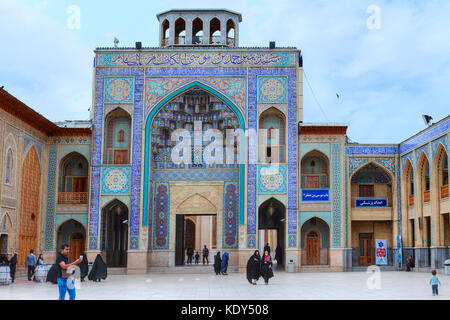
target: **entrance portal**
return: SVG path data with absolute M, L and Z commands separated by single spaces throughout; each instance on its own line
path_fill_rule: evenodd
M 128 233 L 128 209 L 126 205 L 119 201 L 115 200 L 105 207 L 103 208 L 102 219 L 102 250 L 106 251 L 106 262 L 108 267 L 126 267 L 127 263 Z
M 175 265 L 183 265 L 188 262 L 187 255 L 187 249 L 191 247 L 194 251 L 194 255 L 198 251 L 200 255 L 200 264 L 202 257 L 202 251 L 205 244 L 209 250 L 209 263 L 213 260 L 213 254 L 212 250 L 216 248 L 216 241 L 217 237 L 216 232 L 217 229 L 216 224 L 216 215 L 190 215 L 176 214 L 176 228 L 175 251 Z
M 268 242 L 271 246 L 271 255 L 273 260 L 275 260 L 275 255 L 277 251 L 281 254 L 279 262 L 277 259 L 277 264 L 280 266 L 284 265 L 285 249 L 285 206 L 279 201 L 274 198 L 270 198 L 260 205 L 258 215 L 258 225 L 260 232 L 258 249 L 260 247 L 261 251 Z M 271 233 L 273 236 L 269 237 Z

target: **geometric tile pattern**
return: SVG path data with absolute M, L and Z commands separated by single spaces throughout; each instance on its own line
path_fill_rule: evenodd
M 172 53 L 160 52 L 146 52 L 138 54 L 130 53 L 97 53 L 96 66 L 112 67 L 113 66 L 146 67 L 173 67 L 233 67 L 237 66 L 244 67 L 251 67 L 256 66 L 260 67 L 269 66 L 295 66 L 298 59 L 298 53 L 278 52 L 267 53 L 255 52 L 199 52 L 195 50 L 197 52 L 176 52 Z
M 111 78 L 107 77 L 109 78 L 105 78 L 106 83 L 105 92 L 105 103 L 132 103 L 133 101 L 134 78 L 130 77 L 121 77 Z
M 48 172 L 47 195 L 47 204 L 46 217 L 45 240 L 45 250 L 53 250 L 54 225 L 55 215 L 55 207 L 56 187 L 57 147 L 59 147 L 55 144 L 51 144 L 49 147 L 49 159 Z
M 224 203 L 223 206 L 223 248 L 238 248 L 238 229 L 237 219 L 238 221 L 237 213 L 237 209 L 239 205 L 238 192 L 238 183 L 236 182 L 224 183 L 223 198 Z
M 404 143 L 400 145 L 400 154 L 403 154 L 411 150 L 415 149 L 419 146 L 440 136 L 445 133 L 448 133 L 450 126 L 450 119 L 448 119 L 437 125 L 432 128 L 427 130 Z
M 274 166 L 273 168 L 269 165 L 258 165 L 258 193 L 286 193 L 287 189 L 286 182 L 287 178 L 286 174 L 287 169 L 286 165 L 282 165 Z
M 375 162 L 379 164 L 394 175 L 395 175 L 395 158 L 393 157 L 349 157 L 349 165 L 348 176 L 352 175 L 355 171 L 359 170 L 363 165 L 369 162 Z
M 233 101 L 245 115 L 246 95 L 246 82 L 244 77 L 236 78 L 202 77 L 181 77 L 163 78 L 159 77 L 157 78 L 146 78 L 146 109 L 145 113 L 148 114 L 151 110 L 152 107 L 156 106 L 158 102 L 166 96 L 191 82 L 196 81 L 203 83 L 211 87 L 225 95 Z
M 333 224 L 332 241 L 332 246 L 336 248 L 341 246 L 341 197 L 340 164 L 340 145 L 336 143 L 332 143 L 332 184 L 333 202 L 332 215 Z
M 219 181 L 223 180 L 228 181 L 234 181 L 239 180 L 239 169 L 219 169 L 221 170 L 213 169 L 190 169 L 178 170 L 151 170 L 151 180 L 156 181 Z
M 259 76 L 258 79 L 258 102 L 263 103 L 286 103 L 287 93 L 287 77 L 273 77 Z
M 115 194 L 122 194 L 122 195 L 130 193 L 130 167 L 102 167 L 102 194 L 108 195 Z
M 429 151 L 429 144 L 425 144 L 424 146 L 420 147 L 421 148 L 415 150 L 416 160 L 417 162 L 422 154 L 422 153 L 426 153 L 425 154 L 428 160 L 428 163 L 430 163 L 431 159 Z
M 438 147 L 440 143 L 442 144 L 446 151 L 448 151 L 447 135 L 445 135 L 441 137 L 433 141 L 432 140 L 432 145 L 433 159 L 435 158 L 436 152 Z
M 169 249 L 169 217 L 170 213 L 169 210 L 170 198 L 169 200 L 170 194 L 169 183 L 155 183 L 154 208 L 154 214 L 153 245 L 153 249 Z
M 398 147 L 396 146 L 346 146 L 346 151 L 348 155 L 397 155 L 398 153 Z

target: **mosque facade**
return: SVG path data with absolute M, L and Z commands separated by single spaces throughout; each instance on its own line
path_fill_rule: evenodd
M 274 258 L 276 247 L 281 254 L 280 263 L 286 270 L 293 264 L 295 272 L 322 271 L 350 271 L 377 263 L 393 270 L 403 269 L 406 257 L 414 256 L 417 269 L 442 268 L 444 260 L 450 258 L 450 207 L 448 181 L 449 116 L 399 144 L 384 145 L 351 143 L 346 134 L 348 125 L 303 123 L 303 64 L 301 51 L 295 48 L 248 48 L 239 46 L 240 14 L 226 10 L 171 10 L 157 15 L 160 28 L 160 46 L 153 48 L 99 48 L 95 49 L 92 120 L 52 123 L 0 88 L 0 163 L 2 167 L 0 179 L 0 247 L 3 253 L 17 250 L 22 265 L 29 248 L 44 253 L 47 261 L 53 260 L 60 244 L 70 243 L 74 258 L 85 251 L 90 261 L 101 253 L 109 267 L 121 268 L 129 274 L 185 265 L 187 247 L 200 252 L 206 244 L 210 259 L 217 251 L 230 253 L 230 268 L 242 271 L 253 251 L 269 243 Z

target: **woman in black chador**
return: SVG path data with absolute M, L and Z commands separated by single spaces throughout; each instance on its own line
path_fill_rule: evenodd
M 266 285 L 267 285 L 270 278 L 274 276 L 273 274 L 272 267 L 272 261 L 271 256 L 270 256 L 268 251 L 266 250 L 264 253 L 264 255 L 261 260 L 261 274 L 264 279 Z
M 105 280 L 107 276 L 107 267 L 100 254 L 97 254 L 96 258 L 92 267 L 92 269 L 88 276 L 88 280 L 93 280 L 94 282 L 99 281 L 100 283 L 101 279 Z
M 253 255 L 249 258 L 247 265 L 247 278 L 250 284 L 256 285 L 256 281 L 259 279 L 261 270 L 260 271 L 261 263 L 261 258 L 258 250 L 256 250 Z
M 10 257 L 9 263 L 10 269 L 10 274 L 12 282 L 10 283 L 14 284 L 15 276 L 17 261 L 17 254 L 15 251 L 11 259 Z
M 218 274 L 219 276 L 221 267 L 222 260 L 220 256 L 220 250 L 214 257 L 214 270 L 217 276 Z
M 277 262 L 277 268 L 281 268 L 282 264 L 282 251 L 280 246 L 277 246 L 275 252 L 275 259 Z
M 78 265 L 80 269 L 80 275 L 81 281 L 84 281 L 84 279 L 88 274 L 88 262 L 86 254 L 83 254 L 82 257 L 83 257 L 82 262 Z
M 54 284 L 57 284 L 57 280 L 59 271 L 58 265 L 57 264 L 53 264 L 49 270 L 47 274 L 46 282 L 50 282 Z

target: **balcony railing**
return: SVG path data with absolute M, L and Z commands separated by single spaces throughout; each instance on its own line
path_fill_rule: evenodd
M 392 207 L 392 197 L 386 197 L 382 196 L 376 197 L 369 197 L 365 196 L 367 197 L 352 197 L 351 206 L 353 208 L 357 207 L 356 206 L 356 200 L 364 200 L 381 199 L 387 199 L 387 207 L 390 208 Z M 384 207 L 374 206 L 366 206 L 369 208 L 382 208 Z M 364 206 L 360 207 L 357 208 L 364 208 Z
M 88 204 L 88 192 L 58 192 L 58 204 Z
M 441 186 L 441 190 L 440 197 L 441 199 L 446 198 L 450 197 L 449 196 L 449 186 L 448 184 L 446 185 Z
M 409 195 L 409 197 L 408 202 L 409 206 L 413 206 L 414 204 L 414 195 Z
M 426 202 L 430 202 L 430 190 L 425 190 L 423 194 L 423 201 Z

